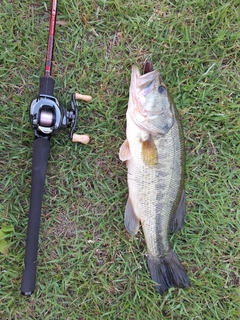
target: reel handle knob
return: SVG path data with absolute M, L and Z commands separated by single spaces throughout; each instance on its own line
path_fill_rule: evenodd
M 72 139 L 73 142 L 79 142 L 83 144 L 88 144 L 90 140 L 89 135 L 85 134 L 81 135 L 77 134 L 74 133 Z
M 92 100 L 92 96 L 88 95 L 84 95 L 79 93 L 75 93 L 75 99 L 77 100 L 81 100 L 86 102 L 90 102 Z

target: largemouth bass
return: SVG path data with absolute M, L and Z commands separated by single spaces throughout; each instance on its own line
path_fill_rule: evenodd
M 127 138 L 120 148 L 119 156 L 122 161 L 127 161 L 129 197 L 126 206 L 124 218 L 125 227 L 131 235 L 136 235 L 141 223 L 147 246 L 147 260 L 152 280 L 156 283 L 157 291 L 162 294 L 171 287 L 190 287 L 190 282 L 184 268 L 169 243 L 169 232 L 177 232 L 183 226 L 186 207 L 186 199 L 184 187 L 185 155 L 185 146 L 183 132 L 178 113 L 160 76 L 159 72 L 153 69 L 152 63 L 148 60 L 144 65 L 143 76 L 136 65 L 132 69 L 127 115 L 127 125 L 126 134 Z

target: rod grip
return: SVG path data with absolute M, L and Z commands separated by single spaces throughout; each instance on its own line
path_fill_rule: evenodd
M 54 90 L 55 80 L 51 77 L 44 76 L 40 77 L 39 95 L 45 95 L 54 96 Z
M 37 261 L 38 241 L 40 224 L 40 220 L 44 187 L 46 173 L 49 153 L 50 147 L 50 143 L 49 139 L 43 138 L 38 138 L 34 141 L 33 148 L 32 175 L 30 206 L 28 221 L 28 227 L 27 234 L 25 255 L 24 262 L 24 269 L 22 277 L 21 286 L 21 293 L 26 296 L 30 296 L 35 289 L 36 279 L 36 267 Z

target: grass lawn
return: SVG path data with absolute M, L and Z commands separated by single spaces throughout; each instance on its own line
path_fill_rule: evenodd
M 240 305 L 240 233 L 239 229 L 240 147 L 240 1 L 207 1 L 199 0 L 185 1 L 100 1 L 59 0 L 52 75 L 56 81 L 55 94 L 70 110 L 71 93 L 76 91 L 94 96 L 90 104 L 79 103 L 79 119 L 75 133 L 89 133 L 92 141 L 87 145 L 73 144 L 68 138 L 68 130 L 52 137 L 41 219 L 36 290 L 28 300 L 19 293 L 25 249 L 30 195 L 33 131 L 30 126 L 28 113 L 30 102 L 38 93 L 39 78 L 44 72 L 51 1 L 2 0 L 0 14 L 0 192 L 0 228 L 5 224 L 14 226 L 14 230 L 7 233 L 8 253 L 0 255 L 0 318 L 4 320 L 19 319 L 72 319 L 90 320 L 101 319 L 127 319 L 131 320 L 176 319 L 230 320 L 239 319 Z M 153 286 L 145 260 L 146 248 L 142 231 L 135 237 L 130 237 L 124 227 L 123 216 L 127 195 L 126 167 L 118 158 L 118 150 L 125 137 L 126 114 L 131 67 L 135 62 L 140 66 L 148 56 L 160 71 L 182 116 L 187 148 L 186 186 L 188 210 L 184 227 L 178 234 L 171 236 L 171 243 L 187 270 L 192 286 L 186 290 L 172 288 L 163 296 L 158 295 Z

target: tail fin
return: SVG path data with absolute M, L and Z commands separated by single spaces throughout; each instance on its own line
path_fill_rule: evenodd
M 190 282 L 185 270 L 178 258 L 175 252 L 172 249 L 167 256 L 165 256 L 159 260 L 153 259 L 150 257 L 148 257 L 148 265 L 150 272 L 152 280 L 156 282 L 156 290 L 161 294 L 162 294 L 171 287 L 175 287 L 186 288 L 190 286 Z

